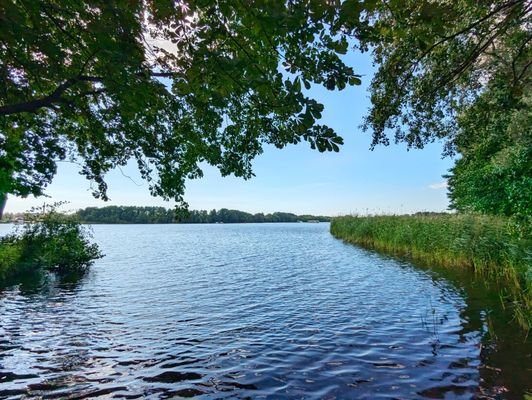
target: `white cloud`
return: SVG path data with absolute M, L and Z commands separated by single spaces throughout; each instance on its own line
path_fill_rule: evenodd
M 428 187 L 431 189 L 438 190 L 442 189 L 446 189 L 448 186 L 447 181 L 443 181 L 443 182 L 431 184 Z

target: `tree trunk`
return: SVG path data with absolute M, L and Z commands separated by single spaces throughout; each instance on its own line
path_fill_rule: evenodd
M 3 212 L 7 201 L 7 193 L 0 193 L 0 220 L 1 220 L 3 216 Z

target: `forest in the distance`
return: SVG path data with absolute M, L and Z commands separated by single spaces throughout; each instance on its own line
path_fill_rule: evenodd
M 267 214 L 261 213 L 252 214 L 247 212 L 222 208 L 218 210 L 192 210 L 182 213 L 178 213 L 173 209 L 169 209 L 162 207 L 153 207 L 147 206 L 143 207 L 129 206 L 109 206 L 100 208 L 90 207 L 77 211 L 76 215 L 82 222 L 91 223 L 129 223 L 134 224 L 157 223 L 252 223 L 275 222 L 299 222 L 318 221 L 322 222 L 329 221 L 329 217 L 306 215 L 297 215 L 292 213 L 280 212 L 276 212 Z
M 263 213 L 252 214 L 247 212 L 222 208 L 218 210 L 194 210 L 178 212 L 174 209 L 168 209 L 163 207 L 147 206 L 108 206 L 106 207 L 89 207 L 79 210 L 73 214 L 76 219 L 83 223 L 106 224 L 158 224 L 181 223 L 261 223 L 292 222 L 328 222 L 331 218 L 326 216 L 300 215 L 285 212 Z M 5 213 L 3 222 L 13 222 L 23 218 L 23 215 Z

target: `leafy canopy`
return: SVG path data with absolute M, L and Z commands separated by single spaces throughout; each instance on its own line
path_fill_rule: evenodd
M 396 141 L 405 142 L 412 147 L 422 148 L 426 143 L 443 138 L 447 141 L 446 153 L 451 154 L 456 150 L 455 139 L 460 129 L 458 122 L 460 114 L 474 103 L 490 81 L 503 68 L 506 72 L 506 86 L 512 87 L 521 85 L 524 80 L 529 79 L 532 2 L 525 0 L 454 0 L 450 1 L 406 0 L 390 0 L 381 2 L 369 17 L 373 28 L 364 43 L 374 48 L 374 59 L 379 67 L 370 87 L 372 106 L 363 126 L 373 132 L 373 146 L 389 142 L 388 132 L 392 131 Z
M 532 78 L 530 70 L 532 59 L 532 2 L 523 0 L 461 0 L 445 1 L 389 0 L 380 4 L 370 17 L 373 21 L 372 30 L 365 43 L 374 49 L 374 58 L 379 67 L 370 87 L 372 106 L 363 126 L 373 132 L 373 145 L 388 144 L 390 130 L 397 142 L 406 142 L 409 147 L 422 148 L 426 143 L 442 138 L 446 140 L 445 154 L 460 154 L 448 177 L 451 207 L 461 211 L 512 216 L 523 233 L 530 228 L 532 213 Z
M 341 60 L 351 43 L 357 51 L 371 51 L 378 69 L 370 87 L 372 105 L 363 126 L 373 132 L 373 146 L 389 143 L 389 130 L 397 140 L 419 148 L 436 139 L 447 138 L 447 155 L 459 150 L 464 158 L 452 172 L 451 200 L 458 209 L 507 210 L 507 206 L 480 206 L 479 195 L 462 190 L 476 173 L 478 187 L 491 176 L 480 162 L 510 151 L 516 128 L 522 137 L 529 136 L 528 119 L 520 125 L 500 122 L 531 108 L 523 93 L 530 90 L 531 1 L 524 0 L 349 0 L 233 1 L 209 0 L 130 0 L 104 1 L 10 0 L 0 3 L 0 119 L 0 207 L 6 193 L 39 195 L 54 176 L 58 161 L 74 159 L 82 165 L 81 173 L 94 183 L 94 196 L 107 199 L 105 173 L 134 159 L 152 194 L 174 199 L 182 206 L 186 178 L 200 178 L 202 162 L 218 167 L 222 174 L 252 177 L 251 162 L 266 143 L 280 147 L 305 141 L 320 151 L 338 151 L 343 140 L 329 127 L 318 123 L 324 106 L 306 94 L 313 83 L 335 91 L 360 83 L 360 76 Z M 505 179 L 515 183 L 513 176 L 527 175 L 531 157 L 525 152 L 520 162 L 506 162 Z M 497 150 L 486 144 L 496 137 L 504 138 Z M 529 144 L 519 141 L 521 151 Z
M 109 170 L 135 159 L 142 176 L 149 182 L 151 193 L 183 204 L 184 180 L 202 177 L 200 162 L 217 166 L 223 175 L 232 174 L 246 178 L 252 177 L 251 160 L 261 152 L 264 143 L 281 147 L 304 140 L 320 151 L 338 151 L 343 140 L 330 128 L 318 123 L 324 106 L 304 92 L 314 83 L 332 90 L 360 84 L 359 76 L 340 57 L 348 51 L 348 37 L 363 34 L 365 24 L 346 22 L 354 13 L 339 1 L 303 0 L 283 2 L 272 0 L 233 1 L 201 0 L 180 1 L 162 0 L 73 1 L 69 0 L 7 0 L 0 4 L 0 148 L 0 194 L 39 195 L 55 175 L 58 160 L 75 160 L 82 165 L 81 173 L 94 183 L 93 192 L 96 197 L 107 199 L 105 175 Z

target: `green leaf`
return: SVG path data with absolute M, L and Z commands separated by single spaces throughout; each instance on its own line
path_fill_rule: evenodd
M 361 85 L 362 82 L 361 79 L 355 76 L 351 76 L 349 79 L 349 84 L 352 85 Z

